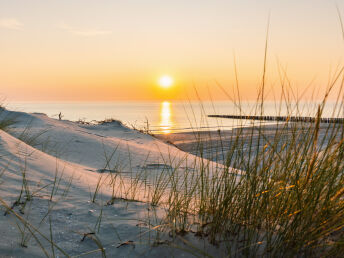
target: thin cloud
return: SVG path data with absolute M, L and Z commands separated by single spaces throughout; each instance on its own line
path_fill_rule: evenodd
M 23 24 L 19 21 L 17 19 L 11 18 L 3 18 L 1 19 L 0 20 L 0 28 L 3 28 L 13 30 L 21 30 L 23 28 Z
M 93 36 L 104 35 L 108 35 L 112 33 L 113 32 L 108 30 L 90 29 L 81 29 L 70 26 L 64 23 L 62 23 L 58 25 L 58 28 L 62 29 L 71 33 L 81 36 Z

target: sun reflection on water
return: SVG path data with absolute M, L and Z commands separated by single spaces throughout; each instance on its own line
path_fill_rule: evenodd
M 165 101 L 161 103 L 160 112 L 160 130 L 165 134 L 171 133 L 171 128 L 173 125 L 172 118 L 172 114 L 171 103 L 167 101 Z

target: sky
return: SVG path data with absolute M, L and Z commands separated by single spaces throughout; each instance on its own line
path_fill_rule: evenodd
M 236 82 L 234 69 L 236 64 L 240 95 L 242 99 L 255 99 L 262 80 L 265 43 L 269 17 L 270 17 L 266 78 L 267 98 L 275 98 L 280 93 L 281 77 L 286 75 L 294 94 L 309 98 L 313 93 L 325 90 L 329 80 L 343 64 L 344 42 L 336 6 L 344 17 L 344 0 L 207 0 L 97 0 L 52 0 L 10 1 L 0 0 L 0 97 L 12 101 L 146 101 L 200 99 L 226 100 L 233 97 L 233 89 Z M 159 77 L 167 74 L 173 78 L 174 84 L 168 89 L 158 86 Z M 307 88 L 307 94 L 301 94 Z

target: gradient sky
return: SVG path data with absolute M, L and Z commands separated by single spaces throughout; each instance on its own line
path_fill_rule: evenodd
M 47 101 L 101 101 L 124 100 L 158 100 L 195 98 L 194 89 L 195 87 L 203 99 L 228 99 L 216 85 L 216 81 L 230 92 L 234 83 L 233 52 L 236 56 L 241 96 L 245 99 L 255 99 L 263 68 L 264 48 L 268 17 L 271 13 L 268 61 L 268 87 L 274 87 L 274 91 L 278 93 L 279 83 L 277 63 L 285 68 L 294 90 L 300 92 L 312 81 L 312 89 L 325 89 L 330 74 L 343 64 L 344 45 L 336 5 L 337 4 L 344 17 L 344 0 L 318 0 L 182 0 L 59 0 L 54 1 L 40 0 L 22 1 L 12 0 L 8 1 L 0 0 L 0 95 L 8 100 Z M 173 88 L 167 90 L 158 87 L 157 82 L 159 77 L 164 74 L 168 74 L 176 80 Z

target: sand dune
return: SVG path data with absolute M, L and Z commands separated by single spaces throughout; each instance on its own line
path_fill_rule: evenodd
M 3 115 L 14 117 L 17 122 L 10 128 L 9 133 L 41 150 L 62 160 L 67 161 L 86 166 L 94 170 L 119 167 L 123 170 L 136 170 L 148 164 L 161 164 L 173 166 L 193 166 L 195 156 L 186 153 L 149 135 L 127 128 L 117 121 L 108 122 L 100 124 L 84 124 L 68 121 L 61 121 L 47 117 L 45 114 L 30 114 L 18 112 L 5 111 Z
M 162 256 L 173 253 L 177 256 L 181 251 L 174 248 L 166 248 L 163 243 L 171 240 L 167 233 L 160 234 L 162 246 L 151 248 L 156 232 L 150 232 L 147 240 L 147 234 L 141 235 L 145 231 L 150 231 L 146 221 L 152 219 L 147 203 L 133 201 L 129 202 L 120 198 L 132 198 L 143 201 L 149 197 L 145 191 L 136 185 L 138 194 L 134 196 L 128 192 L 134 188 L 132 180 L 139 172 L 152 173 L 151 178 L 172 169 L 196 168 L 200 158 L 182 151 L 153 137 L 128 128 L 116 121 L 94 125 L 52 119 L 43 114 L 30 114 L 18 112 L 4 111 L 0 115 L 15 118 L 16 123 L 9 128 L 8 133 L 0 130 L 0 196 L 7 206 L 12 206 L 14 212 L 22 217 L 46 236 L 50 236 L 50 220 L 53 230 L 52 237 L 55 244 L 70 255 L 80 254 L 100 247 L 89 237 L 82 241 L 84 234 L 99 230 L 99 236 L 107 249 L 107 254 L 126 257 L 147 255 Z M 30 226 L 23 224 L 2 205 L 1 211 L 7 216 L 0 216 L 0 232 L 7 238 L 0 238 L 1 255 L 27 256 L 43 256 L 42 249 L 29 231 Z M 110 187 L 111 180 L 118 171 L 122 174 L 130 173 L 130 176 L 124 176 Z M 189 240 L 198 246 L 209 245 L 204 241 L 188 235 Z M 41 240 L 44 248 L 52 252 L 51 245 L 35 232 Z M 158 221 L 163 217 L 163 209 L 157 208 L 154 218 Z M 204 161 L 212 170 L 221 165 L 208 161 Z M 99 192 L 93 204 L 92 199 L 98 186 Z M 117 198 L 112 205 L 104 205 L 113 198 Z M 61 254 L 57 247 L 54 247 L 55 252 Z M 100 255 L 99 250 L 92 255 Z M 96 223 L 101 218 L 101 224 Z

